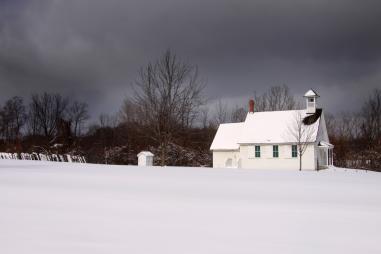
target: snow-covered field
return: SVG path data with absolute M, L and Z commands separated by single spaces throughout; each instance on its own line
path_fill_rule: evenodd
M 381 253 L 381 173 L 346 170 L 329 170 L 317 172 L 280 171 L 257 171 L 229 169 L 183 168 L 141 168 L 129 166 L 110 166 L 22 161 L 0 160 L 0 254 L 28 253 L 45 254 L 66 253 L 95 254 L 99 253 L 150 254 L 189 254 L 290 253 L 294 254 L 303 253 Z

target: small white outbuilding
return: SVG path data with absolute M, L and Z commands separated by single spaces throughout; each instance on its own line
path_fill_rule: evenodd
M 138 166 L 153 166 L 153 162 L 154 154 L 148 151 L 142 151 L 137 155 L 138 159 Z

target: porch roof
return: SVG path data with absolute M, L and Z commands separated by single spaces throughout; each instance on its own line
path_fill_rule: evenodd
M 332 148 L 330 149 L 334 148 L 334 145 L 333 145 L 329 143 L 324 141 L 320 141 L 318 145 L 318 147 L 327 148 Z

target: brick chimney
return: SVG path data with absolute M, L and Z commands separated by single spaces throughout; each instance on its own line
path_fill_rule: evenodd
M 251 99 L 249 101 L 249 113 L 254 113 L 254 101 L 255 100 Z

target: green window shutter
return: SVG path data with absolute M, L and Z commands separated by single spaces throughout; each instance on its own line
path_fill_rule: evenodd
M 298 153 L 297 150 L 297 145 L 292 145 L 292 157 L 295 158 L 296 158 Z
M 256 158 L 260 158 L 261 156 L 261 151 L 260 146 L 255 146 L 255 156 Z
M 273 156 L 274 158 L 278 158 L 279 156 L 279 146 L 277 145 L 273 145 Z

